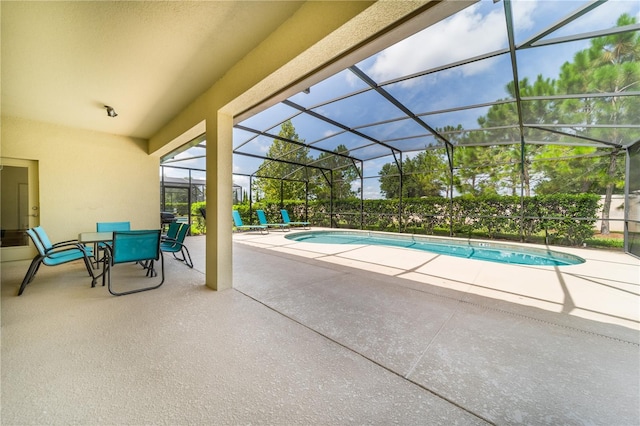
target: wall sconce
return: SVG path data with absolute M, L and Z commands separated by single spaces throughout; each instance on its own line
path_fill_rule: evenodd
M 107 112 L 107 115 L 110 117 L 115 117 L 118 115 L 114 109 L 113 107 L 105 105 L 104 108 L 106 108 Z

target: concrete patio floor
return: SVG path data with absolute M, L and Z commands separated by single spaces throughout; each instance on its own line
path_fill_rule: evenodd
M 104 287 L 91 288 L 81 263 L 41 269 L 20 298 L 15 295 L 29 262 L 2 263 L 2 399 L 1 424 L 250 424 L 290 425 L 395 424 L 576 424 L 640 425 L 640 261 L 623 253 L 592 250 L 558 249 L 587 258 L 586 264 L 567 267 L 519 267 L 433 255 L 407 250 L 360 246 L 330 246 L 290 242 L 277 230 L 267 235 L 250 233 L 234 234 L 234 290 L 215 292 L 204 287 L 204 237 L 187 238 L 195 266 L 193 270 L 166 256 L 167 282 L 158 290 L 121 297 L 111 296 Z

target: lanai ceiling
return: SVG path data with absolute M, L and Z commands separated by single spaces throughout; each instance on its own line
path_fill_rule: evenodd
M 61 125 L 147 139 L 223 75 L 226 71 L 294 13 L 304 3 L 297 1 L 4 1 L 0 2 L 1 13 L 2 95 L 2 114 Z M 118 114 L 116 118 L 108 118 L 104 105 L 113 106 Z

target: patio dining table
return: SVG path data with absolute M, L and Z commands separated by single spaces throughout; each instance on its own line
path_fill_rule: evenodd
M 113 238 L 113 232 L 109 231 L 102 232 L 98 232 L 92 231 L 94 232 L 83 232 L 78 235 L 78 240 L 80 243 L 87 244 L 93 243 L 96 244 L 100 242 L 111 242 Z

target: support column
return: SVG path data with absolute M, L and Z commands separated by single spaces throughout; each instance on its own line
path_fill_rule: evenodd
M 207 153 L 206 163 L 207 167 L 207 223 L 206 246 L 206 286 L 214 290 L 222 290 L 232 288 L 232 279 L 233 275 L 232 264 L 232 219 L 231 212 L 233 207 L 232 192 L 232 147 L 233 117 L 220 113 L 213 113 L 207 119 L 206 123 Z

